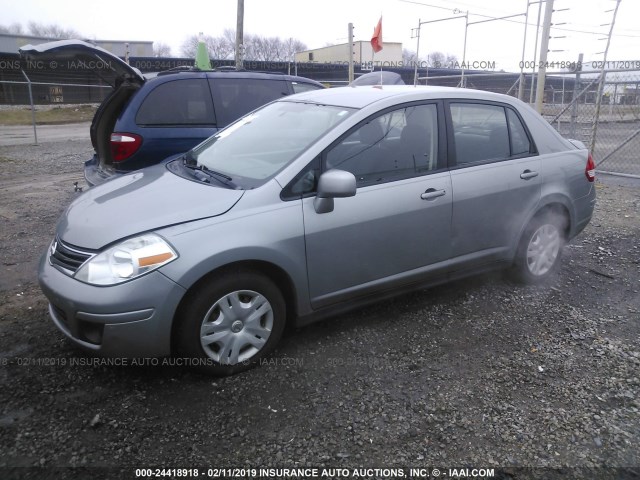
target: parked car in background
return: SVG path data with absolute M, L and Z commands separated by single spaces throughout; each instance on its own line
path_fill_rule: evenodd
M 154 164 L 171 155 L 186 151 L 245 114 L 269 102 L 291 94 L 323 88 L 322 84 L 306 78 L 275 73 L 266 73 L 226 69 L 203 71 L 191 68 L 166 71 L 148 78 L 116 56 L 101 48 L 79 40 L 64 40 L 35 45 L 21 47 L 20 54 L 31 59 L 54 59 L 58 61 L 74 61 L 76 65 L 93 66 L 101 79 L 115 88 L 97 110 L 90 129 L 95 154 L 85 165 L 85 178 L 90 185 L 101 183 L 114 176 Z
M 595 202 L 594 162 L 584 145 L 564 139 L 530 107 L 512 97 L 473 90 L 438 87 L 378 86 L 325 89 L 283 98 L 245 116 L 185 154 L 97 186 L 77 198 L 60 219 L 55 236 L 39 267 L 39 281 L 49 301 L 52 320 L 75 344 L 101 355 L 144 357 L 174 354 L 191 360 L 194 365 L 215 374 L 228 374 L 247 369 L 274 348 L 287 323 L 301 325 L 406 291 L 426 287 L 491 269 L 505 268 L 523 282 L 542 282 L 558 267 L 563 245 L 583 230 L 591 218 Z

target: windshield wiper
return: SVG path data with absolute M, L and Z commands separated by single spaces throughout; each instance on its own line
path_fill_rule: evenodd
M 228 187 L 236 190 L 239 187 L 232 181 L 232 177 L 229 176 L 220 172 L 214 171 L 203 165 L 198 165 L 190 151 L 183 156 L 183 165 L 194 172 L 194 177 L 201 181 L 208 183 L 210 178 L 213 178 Z

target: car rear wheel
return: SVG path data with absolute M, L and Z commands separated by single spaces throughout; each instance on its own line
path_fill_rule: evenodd
M 556 271 L 560 263 L 561 255 L 565 242 L 564 228 L 566 221 L 563 216 L 546 213 L 534 218 L 526 229 L 521 239 L 512 270 L 512 276 L 518 281 L 530 284 L 542 282 Z
M 178 352 L 189 360 L 189 364 L 204 372 L 216 375 L 230 375 L 250 368 L 274 348 L 281 336 L 285 325 L 285 302 L 279 289 L 265 276 L 249 271 L 229 271 L 201 285 L 188 295 L 178 315 L 176 336 Z

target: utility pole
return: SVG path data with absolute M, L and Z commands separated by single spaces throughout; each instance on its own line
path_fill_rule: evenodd
M 604 86 L 606 75 L 606 69 L 608 50 L 609 48 L 619 6 L 621 0 L 616 0 L 616 5 L 614 10 L 606 45 L 605 49 L 603 53 L 604 54 L 598 87 L 596 101 L 596 108 L 595 117 L 592 128 L 590 151 L 594 154 L 596 143 L 596 137 L 602 100 Z
M 354 48 L 353 41 L 353 29 L 354 31 L 353 23 L 348 23 L 348 57 L 349 61 L 348 70 L 348 81 L 349 83 L 353 82 L 354 78 L 354 55 L 353 46 Z
M 237 19 L 236 34 L 235 57 L 235 62 L 236 70 L 242 70 L 243 68 L 244 47 L 243 40 L 243 31 L 244 9 L 244 0 L 237 0 Z
M 547 0 L 546 3 L 540 51 L 540 65 L 539 65 L 536 89 L 536 109 L 538 113 L 542 114 L 542 109 L 544 93 L 547 57 L 549 48 L 549 42 L 551 23 L 553 11 L 553 4 L 554 0 Z
M 529 104 L 532 105 L 534 100 L 534 75 L 536 70 L 536 66 L 538 49 L 538 42 L 540 30 L 540 20 L 542 9 L 542 4 L 547 0 L 541 0 L 537 2 L 538 4 L 538 10 L 536 28 L 536 33 L 534 43 L 534 50 L 531 75 L 531 82 L 529 100 Z
M 525 60 L 526 45 L 527 33 L 528 22 L 529 4 L 529 0 L 527 0 L 527 8 L 525 16 L 525 23 L 523 43 L 522 53 L 520 65 L 520 71 L 518 93 L 518 99 L 523 100 L 524 96 L 525 82 L 524 68 Z
M 414 68 L 414 86 L 417 86 L 418 78 L 418 69 L 419 57 L 420 37 L 420 33 L 422 22 L 421 24 L 421 19 L 419 19 L 418 26 L 418 28 L 413 30 L 416 32 L 415 37 L 417 39 L 416 52 L 416 56 Z M 412 38 L 414 38 L 413 36 L 412 34 Z
M 463 49 L 463 53 L 461 73 L 461 77 L 459 86 L 462 88 L 466 88 L 466 84 L 464 76 L 464 72 L 466 59 L 467 35 L 467 33 L 469 24 L 468 11 L 466 11 L 465 16 L 465 29 Z

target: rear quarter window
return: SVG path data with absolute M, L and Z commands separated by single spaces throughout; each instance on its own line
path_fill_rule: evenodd
M 531 153 L 531 143 L 528 137 L 525 129 L 520 119 L 514 111 L 510 109 L 507 109 L 507 115 L 511 136 L 511 143 L 512 155 L 521 155 Z
M 290 94 L 286 80 L 274 80 L 251 78 L 211 78 L 209 80 L 219 127 L 224 127 L 251 111 L 265 104 Z
M 204 125 L 215 125 L 216 121 L 212 103 L 211 94 L 205 79 L 181 79 L 163 83 L 151 91 L 144 100 L 139 109 L 136 116 L 136 124 L 144 126 L 181 126 Z

